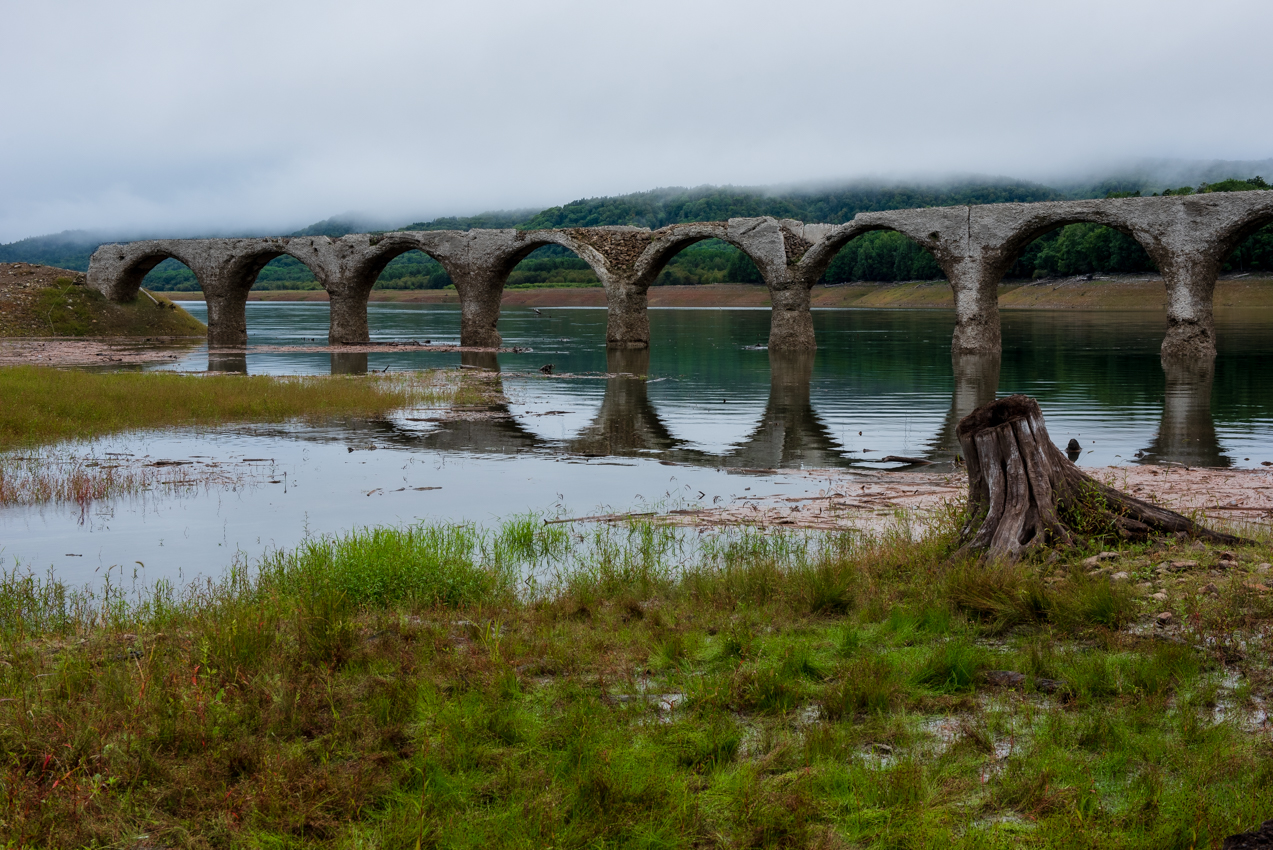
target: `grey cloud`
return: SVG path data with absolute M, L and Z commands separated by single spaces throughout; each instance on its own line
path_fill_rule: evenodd
M 9 83 L 0 135 L 0 241 L 70 228 L 191 232 L 293 228 L 349 209 L 395 221 L 500 208 L 532 207 L 665 185 L 764 184 L 877 175 L 974 171 L 1048 180 L 1146 157 L 1268 158 L 1273 116 L 1263 105 L 1273 57 L 1264 44 L 1273 8 L 1255 0 L 1072 2 L 1063 6 L 1014 2 L 670 2 L 373 2 L 171 4 L 162 2 L 16 4 L 7 14 L 0 74 Z

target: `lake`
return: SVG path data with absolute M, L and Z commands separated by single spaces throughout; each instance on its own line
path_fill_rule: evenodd
M 1026 393 L 1039 399 L 1055 442 L 1080 441 L 1083 466 L 1153 463 L 1254 468 L 1273 456 L 1273 317 L 1219 314 L 1216 363 L 1164 372 L 1157 353 L 1165 323 L 1160 313 L 1005 311 L 1002 359 L 965 358 L 952 363 L 949 347 L 954 315 L 946 311 L 814 310 L 819 349 L 813 356 L 779 356 L 763 349 L 770 319 L 768 309 L 652 309 L 649 352 L 605 352 L 605 310 L 585 308 L 506 309 L 499 324 L 506 346 L 530 350 L 500 355 L 397 351 L 359 355 L 285 350 L 326 341 L 326 303 L 248 303 L 249 344 L 284 348 L 227 357 L 197 347 L 169 369 L 242 369 L 251 373 L 302 374 L 467 367 L 494 371 L 509 404 L 492 418 L 439 424 L 417 416 L 313 426 L 228 427 L 209 434 L 179 429 L 98 440 L 86 450 L 162 458 L 269 459 L 256 483 L 178 496 L 153 493 L 80 507 L 44 506 L 0 510 L 0 555 L 12 563 L 84 583 L 140 565 L 149 579 L 215 573 L 236 557 L 249 560 L 269 548 L 291 546 L 308 534 L 334 532 L 360 525 L 438 520 L 489 522 L 525 510 L 583 515 L 603 507 L 629 511 L 657 502 L 681 505 L 735 498 L 744 493 L 805 493 L 817 490 L 817 479 L 770 470 L 917 468 L 890 455 L 948 465 L 958 450 L 953 427 L 960 417 L 997 394 Z M 459 309 L 447 306 L 371 303 L 372 340 L 458 343 Z M 186 306 L 203 319 L 203 303 Z

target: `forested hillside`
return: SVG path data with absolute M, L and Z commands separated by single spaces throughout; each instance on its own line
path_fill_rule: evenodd
M 1028 182 L 1001 180 L 970 181 L 942 186 L 861 183 L 829 189 L 774 189 L 729 187 L 668 188 L 622 196 L 585 199 L 545 210 L 492 212 L 468 217 L 448 217 L 406 225 L 403 230 L 465 230 L 475 228 L 548 228 L 628 225 L 658 228 L 669 224 L 765 215 L 811 222 L 844 223 L 860 212 L 935 206 L 1056 200 L 1078 197 L 1112 197 L 1269 189 L 1267 182 L 1257 177 L 1148 192 L 1144 180 L 1110 180 L 1067 192 Z M 1100 225 L 1075 224 L 1050 232 L 1031 244 L 1008 273 L 1010 278 L 1040 278 L 1080 274 L 1152 272 L 1155 266 L 1132 238 Z M 943 277 L 933 257 L 901 234 L 876 231 L 853 241 L 838 254 L 824 277 L 825 282 L 929 280 Z M 691 246 L 673 259 L 659 277 L 657 284 L 761 283 L 755 264 L 731 246 L 714 240 Z M 70 232 L 0 245 L 0 262 L 25 261 L 83 270 L 101 238 L 87 232 Z M 515 269 L 507 283 L 516 287 L 598 285 L 597 279 L 585 262 L 555 245 L 536 250 Z M 431 289 L 449 286 L 450 278 L 437 262 L 417 251 L 393 260 L 376 283 L 380 289 Z M 302 263 L 282 256 L 263 268 L 255 287 L 261 289 L 316 289 L 320 287 Z M 1224 270 L 1273 271 L 1273 229 L 1270 225 L 1251 237 L 1231 255 Z M 190 270 L 170 259 L 152 270 L 144 285 L 158 291 L 195 291 L 198 287 Z M 361 230 L 358 222 L 334 217 L 291 234 L 336 237 Z

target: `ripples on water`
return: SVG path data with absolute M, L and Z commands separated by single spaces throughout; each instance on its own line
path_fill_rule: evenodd
M 506 344 L 534 351 L 496 355 L 395 351 L 359 354 L 256 352 L 212 364 L 256 373 L 303 374 L 468 366 L 499 371 L 498 383 L 509 399 L 507 418 L 452 424 L 394 419 L 313 427 L 223 429 L 212 435 L 174 430 L 100 440 L 91 449 L 177 459 L 197 455 L 273 458 L 280 482 L 199 496 L 151 497 L 97 504 L 81 523 L 80 510 L 51 507 L 0 510 L 0 555 L 34 569 L 50 567 L 71 582 L 99 580 L 104 570 L 129 570 L 139 561 L 150 578 L 217 572 L 236 556 L 250 559 L 271 546 L 292 546 L 307 533 L 333 532 L 361 525 L 440 519 L 485 522 L 529 509 L 591 514 L 598 506 L 637 510 L 653 501 L 707 502 L 748 494 L 816 492 L 811 479 L 737 472 L 759 469 L 872 466 L 888 454 L 949 462 L 958 448 L 952 430 L 960 417 L 997 394 L 1027 393 L 1040 399 L 1054 442 L 1082 441 L 1084 465 L 1154 462 L 1253 467 L 1273 458 L 1272 319 L 1254 316 L 1218 316 L 1219 355 L 1214 366 L 1165 374 L 1157 354 L 1166 322 L 1158 313 L 1004 312 L 1002 359 L 965 358 L 952 362 L 949 347 L 954 315 L 946 311 L 814 311 L 819 350 L 812 356 L 780 356 L 754 347 L 768 338 L 769 310 L 651 310 L 652 343 L 649 352 L 606 352 L 604 309 L 506 309 L 499 324 Z M 378 303 L 369 310 L 373 340 L 458 343 L 459 313 L 454 307 Z M 251 302 L 248 306 L 250 344 L 299 345 L 326 341 L 328 305 Z M 207 350 L 201 347 L 171 368 L 200 371 L 210 367 Z M 545 377 L 536 371 L 547 362 L 572 377 Z M 205 305 L 193 303 L 190 311 L 202 319 Z M 619 371 L 648 377 L 605 377 Z

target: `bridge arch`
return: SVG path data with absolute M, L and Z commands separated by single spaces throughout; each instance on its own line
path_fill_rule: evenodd
M 549 246 L 556 246 L 564 249 L 586 263 L 604 285 L 611 274 L 606 258 L 591 244 L 575 237 L 568 231 L 539 230 L 524 232 L 512 248 L 500 258 L 497 269 L 505 282 L 518 265 L 540 249 Z
M 410 233 L 393 233 L 368 237 L 368 248 L 359 255 L 344 276 L 346 288 L 370 292 L 391 262 L 407 253 L 420 252 L 441 265 L 448 275 L 452 275 L 453 260 L 445 251 L 441 251 L 427 241 L 415 238 Z
M 634 277 L 646 286 L 652 285 L 659 275 L 674 258 L 687 248 L 704 241 L 715 240 L 725 243 L 739 251 L 755 264 L 763 279 L 765 270 L 763 258 L 758 258 L 743 241 L 733 237 L 725 223 L 711 222 L 703 223 L 670 225 L 652 232 L 649 246 L 638 256 L 633 264 Z
M 450 281 L 458 270 L 454 257 L 413 233 L 391 233 L 361 237 L 365 241 L 346 263 L 338 279 L 323 283 L 329 295 L 331 313 L 328 342 L 333 345 L 367 343 L 370 339 L 370 329 L 368 321 L 368 303 L 371 291 L 376 285 L 388 266 L 396 259 L 412 252 L 418 252 L 433 260 L 441 267 L 445 280 Z
M 285 256 L 295 260 L 307 269 L 325 289 L 330 281 L 326 269 L 305 252 L 292 250 L 286 242 L 280 245 L 250 246 L 240 250 L 231 252 L 219 275 L 221 288 L 242 292 L 245 297 L 256 284 L 260 274 L 272 261 Z
M 287 240 L 244 240 L 236 245 L 237 240 L 219 251 L 221 260 L 211 280 L 200 280 L 208 310 L 209 347 L 242 348 L 247 342 L 246 301 L 262 270 L 271 262 L 281 256 L 289 256 L 310 271 L 324 289 L 328 289 L 330 278 L 327 269 L 306 252 L 294 250 Z
M 96 288 L 113 301 L 130 301 L 136 298 L 147 275 L 165 260 L 173 260 L 190 270 L 194 275 L 197 283 L 202 291 L 207 271 L 199 261 L 178 246 L 156 245 L 146 245 L 136 248 L 130 244 L 109 246 L 110 257 L 98 257 L 104 252 L 100 249 L 93 257 L 98 260 L 108 259 L 114 262 L 113 274 L 94 282 Z
M 1215 245 L 1215 259 L 1221 266 L 1252 237 L 1261 231 L 1273 225 L 1273 197 L 1270 197 L 1267 206 L 1250 209 L 1216 234 Z M 1273 191 L 1266 191 L 1269 196 L 1273 195 Z
M 845 230 L 832 236 L 826 248 L 808 265 L 806 281 L 810 288 L 820 283 L 828 284 L 853 280 L 889 281 L 937 280 L 948 276 L 947 270 L 929 245 L 924 245 L 925 240 L 917 239 L 905 229 L 878 224 Z M 888 269 L 878 268 L 878 261 L 872 264 L 876 266 L 876 274 L 856 277 L 831 277 L 845 251 L 852 247 L 866 245 L 861 240 L 884 235 L 900 237 L 898 244 L 884 248 L 892 255 L 893 267 Z M 919 254 L 910 258 L 897 254 L 899 250 L 906 250 L 906 245 L 918 250 Z M 899 273 L 897 264 L 904 261 L 908 264 L 907 273 Z
M 1077 224 L 1093 224 L 1108 228 L 1133 240 L 1155 264 L 1162 264 L 1166 259 L 1162 245 L 1152 234 L 1141 229 L 1118 215 L 1103 210 L 1095 209 L 1090 211 L 1038 216 L 1023 222 L 1007 237 L 987 252 L 991 273 L 997 275 L 996 284 L 1037 240 L 1049 234 Z
M 877 219 L 861 222 L 855 220 L 833 227 L 825 237 L 809 249 L 799 263 L 802 270 L 801 281 L 811 288 L 821 279 L 836 257 L 849 243 L 870 233 L 893 232 L 905 237 L 931 255 L 943 272 L 950 276 L 945 264 L 950 260 L 948 247 L 942 240 L 943 233 L 931 230 L 925 232 L 924 228 L 902 221 L 893 222 Z
M 646 244 L 637 243 L 624 260 L 621 276 L 608 289 L 609 312 L 608 347 L 640 348 L 649 346 L 648 289 L 672 260 L 685 249 L 707 240 L 717 240 L 733 247 L 750 261 L 768 288 L 773 305 L 771 316 L 771 345 L 775 337 L 774 328 L 782 325 L 789 309 L 788 264 L 783 244 L 783 234 L 776 219 L 764 218 L 668 225 L 653 232 L 645 231 Z M 784 332 L 777 336 L 785 340 Z

